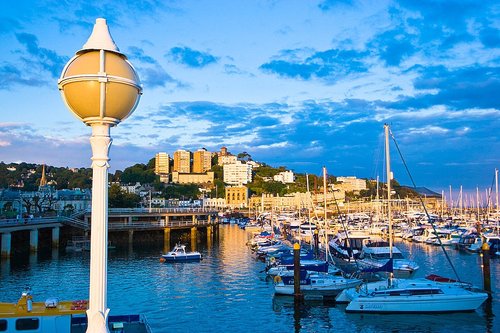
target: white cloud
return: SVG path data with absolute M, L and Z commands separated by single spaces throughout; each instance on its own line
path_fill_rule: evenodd
M 413 127 L 408 129 L 407 132 L 408 135 L 418 135 L 422 134 L 435 135 L 443 135 L 449 132 L 451 130 L 442 127 L 430 125 L 425 127 L 417 128 Z
M 288 146 L 288 141 L 283 141 L 285 142 L 280 142 L 267 145 L 261 145 L 254 147 L 257 149 L 263 149 L 278 148 L 282 148 Z

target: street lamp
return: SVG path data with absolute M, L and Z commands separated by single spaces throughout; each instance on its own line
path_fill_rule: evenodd
M 92 33 L 87 42 L 65 66 L 58 82 L 58 86 L 65 104 L 76 117 L 92 128 L 91 144 L 93 177 L 92 183 L 91 242 L 89 308 L 87 312 L 88 325 L 87 332 L 108 332 L 107 320 L 109 311 L 107 307 L 107 255 L 108 233 L 108 187 L 109 149 L 111 145 L 110 128 L 117 125 L 131 114 L 137 106 L 142 92 L 139 78 L 134 68 L 127 60 L 126 56 L 119 51 L 111 36 L 105 19 L 97 18 Z

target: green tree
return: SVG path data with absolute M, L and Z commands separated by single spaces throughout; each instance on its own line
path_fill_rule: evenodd
M 124 191 L 122 190 L 120 186 L 116 184 L 112 184 L 109 189 L 108 196 L 108 203 L 110 208 L 133 208 L 137 207 L 141 200 L 141 199 L 138 195 Z
M 263 183 L 262 188 L 265 192 L 266 193 L 270 193 L 275 195 L 278 194 L 282 197 L 286 192 L 286 185 L 280 182 L 272 181 L 267 182 Z
M 124 170 L 121 176 L 121 182 L 124 183 L 134 184 L 134 183 L 138 182 L 142 184 L 150 184 L 154 182 L 157 176 L 154 174 L 154 170 L 146 168 L 148 167 L 144 164 L 136 164 L 133 166 L 129 167 Z

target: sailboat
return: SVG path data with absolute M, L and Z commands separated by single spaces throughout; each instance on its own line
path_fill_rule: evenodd
M 422 313 L 445 312 L 475 311 L 488 297 L 487 293 L 474 288 L 471 284 L 429 275 L 426 279 L 395 279 L 391 276 L 386 280 L 367 283 L 358 288 L 352 288 L 345 290 L 337 296 L 336 302 L 348 302 L 346 312 L 379 313 Z M 389 151 L 389 126 L 384 124 L 387 173 L 388 206 L 389 224 L 389 245 L 392 249 L 392 228 L 390 202 L 391 190 L 391 179 Z M 391 272 L 392 256 L 385 267 Z

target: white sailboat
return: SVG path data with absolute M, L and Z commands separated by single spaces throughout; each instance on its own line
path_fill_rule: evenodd
M 352 288 L 345 290 L 335 298 L 337 302 L 348 302 L 346 312 L 381 313 L 423 313 L 469 311 L 474 311 L 488 298 L 488 294 L 474 288 L 469 284 L 457 281 L 438 279 L 395 279 L 391 277 L 383 281 L 367 283 L 358 288 Z M 389 126 L 384 124 L 387 173 L 388 201 L 390 202 L 391 189 L 390 185 L 389 140 Z M 388 207 L 389 219 L 389 243 L 392 248 L 392 224 L 390 218 L 390 203 Z M 392 257 L 387 267 L 392 266 Z

